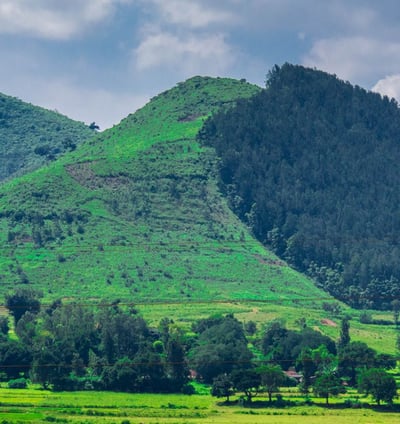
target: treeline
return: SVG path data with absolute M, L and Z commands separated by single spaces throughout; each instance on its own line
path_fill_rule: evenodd
M 136 310 L 115 302 L 95 310 L 78 304 L 67 304 L 57 301 L 43 308 L 34 292 L 24 289 L 8 295 L 6 305 L 14 319 L 16 338 L 9 335 L 8 319 L 0 318 L 0 376 L 3 381 L 9 381 L 9 387 L 23 387 L 28 379 L 49 389 L 60 390 L 110 390 L 132 392 L 176 392 L 193 393 L 193 387 L 188 383 L 192 377 L 211 385 L 214 396 L 229 396 L 236 391 L 245 393 L 248 402 L 261 390 L 268 392 L 270 399 L 281 385 L 300 385 L 300 389 L 306 394 L 312 387 L 315 393 L 325 393 L 324 397 L 344 389 L 343 382 L 361 389 L 371 380 L 365 376 L 373 370 L 389 382 L 384 384 L 384 394 L 375 399 L 391 401 L 396 392 L 395 380 L 384 370 L 396 367 L 395 357 L 378 353 L 363 343 L 350 341 L 349 321 L 343 318 L 340 338 L 337 343 L 302 323 L 299 331 L 290 330 L 277 320 L 269 323 L 261 333 L 252 321 L 244 325 L 232 315 L 212 317 L 194 322 L 190 332 L 185 332 L 170 319 L 162 319 L 157 327 L 149 327 Z M 300 372 L 296 381 L 282 371 L 295 368 Z M 253 346 L 250 350 L 250 339 Z
M 270 247 L 293 266 L 314 278 L 318 284 L 336 297 L 355 307 L 388 309 L 392 300 L 400 296 L 400 276 L 399 247 L 400 221 L 398 210 L 400 199 L 400 176 L 398 164 L 400 160 L 400 111 L 395 101 L 352 85 L 320 71 L 286 64 L 281 67 L 276 66 L 268 75 L 267 88 L 250 99 L 239 101 L 236 107 L 213 115 L 205 124 L 199 135 L 201 142 L 215 147 L 221 159 L 220 175 L 222 186 L 228 197 L 232 208 L 250 227 L 258 239 Z

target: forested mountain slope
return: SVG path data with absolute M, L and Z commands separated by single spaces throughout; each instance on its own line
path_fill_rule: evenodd
M 323 72 L 286 64 L 272 70 L 268 76 L 267 88 L 248 100 L 241 100 L 234 109 L 216 114 L 208 120 L 200 134 L 202 144 L 215 147 L 221 159 L 220 178 L 232 208 L 252 229 L 257 238 L 298 269 L 315 278 L 319 285 L 338 298 L 358 307 L 388 308 L 393 300 L 400 296 L 400 252 L 399 245 L 400 223 L 400 112 L 396 102 L 347 83 Z
M 94 135 L 94 131 L 82 123 L 74 121 L 56 112 L 50 111 L 24 102 L 18 99 L 0 93 L 0 155 L 1 159 L 0 172 L 0 181 L 24 174 L 40 167 L 59 157 L 63 152 L 74 150 L 80 143 Z
M 312 305 L 321 304 L 327 296 L 308 279 L 287 266 L 252 237 L 247 228 L 232 212 L 217 187 L 217 160 L 214 149 L 200 146 L 195 137 L 208 115 L 221 107 L 232 107 L 238 98 L 250 97 L 260 91 L 259 87 L 231 79 L 195 77 L 158 96 L 143 108 L 125 119 L 117 126 L 100 134 L 47 167 L 13 180 L 0 188 L 0 233 L 2 249 L 0 268 L 0 291 L 4 293 L 26 286 L 42 290 L 45 299 L 64 298 L 97 301 L 101 299 L 119 299 L 138 302 L 178 300 L 183 301 L 249 299 L 296 302 Z

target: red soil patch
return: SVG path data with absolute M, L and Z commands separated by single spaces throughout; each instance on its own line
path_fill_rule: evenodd
M 321 324 L 333 327 L 337 327 L 337 324 L 333 321 L 329 319 L 322 319 L 321 322 Z

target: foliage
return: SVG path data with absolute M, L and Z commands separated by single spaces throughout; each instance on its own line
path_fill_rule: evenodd
M 214 146 L 221 159 L 220 176 L 223 189 L 229 198 L 232 209 L 251 227 L 257 238 L 298 269 L 307 273 L 334 296 L 356 307 L 371 307 L 389 309 L 391 301 L 400 295 L 400 273 L 398 243 L 394 236 L 400 229 L 396 206 L 400 200 L 400 184 L 398 170 L 399 155 L 400 111 L 395 101 L 353 86 L 323 72 L 287 64 L 275 68 L 268 74 L 267 89 L 247 100 L 240 101 L 234 109 L 217 113 L 208 120 L 199 134 L 202 144 Z
M 382 369 L 376 368 L 372 368 L 363 371 L 360 375 L 358 381 L 358 388 L 360 392 L 371 395 L 379 406 L 381 401 L 392 403 L 393 399 L 397 394 L 396 382 L 393 376 L 389 374 Z
M 339 378 L 335 372 L 326 372 L 317 376 L 313 384 L 313 390 L 316 395 L 322 397 L 326 398 L 326 404 L 330 403 L 329 402 L 329 396 L 333 395 L 333 396 L 337 395 L 341 393 L 345 393 L 345 389 L 340 378 Z
M 2 165 L 0 169 L 0 181 L 12 178 L 34 170 L 52 161 L 64 153 L 73 150 L 84 141 L 94 136 L 89 128 L 80 122 L 76 122 L 56 112 L 47 110 L 24 102 L 18 99 L 0 93 L 0 152 L 2 159 Z
M 79 304 L 64 305 L 60 302 L 55 302 L 52 306 L 35 315 L 27 311 L 20 319 L 16 328 L 19 341 L 5 339 L 0 342 L 0 371 L 6 372 L 10 378 L 15 378 L 19 373 L 31 371 L 32 380 L 46 388 L 57 390 L 77 390 L 99 388 L 111 390 L 142 392 L 179 392 L 188 381 L 188 370 L 184 348 L 175 334 L 165 333 L 168 340 L 166 350 L 156 350 L 157 333 L 151 332 L 144 320 L 133 311 L 123 310 L 116 305 L 112 308 L 95 313 Z
M 248 403 L 250 403 L 255 395 L 260 391 L 261 381 L 260 373 L 255 369 L 249 369 L 243 370 L 234 370 L 231 375 L 233 385 L 236 390 L 245 394 Z
M 226 402 L 229 402 L 229 398 L 234 394 L 233 385 L 231 378 L 226 374 L 221 374 L 214 378 L 211 390 L 211 395 L 219 398 L 222 397 L 226 397 Z
M 341 376 L 345 376 L 349 378 L 349 386 L 356 386 L 357 369 L 370 368 L 376 365 L 376 352 L 364 343 L 360 342 L 351 342 L 340 350 L 338 355 L 339 361 L 339 372 Z
M 285 376 L 281 368 L 279 365 L 264 365 L 257 368 L 257 372 L 261 375 L 261 383 L 265 389 L 268 394 L 269 402 L 272 402 L 272 394 L 278 391 L 280 386 L 285 382 Z
M 341 319 L 340 336 L 338 342 L 338 349 L 342 349 L 350 343 L 350 331 L 349 333 L 350 327 L 350 323 L 348 318 Z
M 236 369 L 248 369 L 251 365 L 252 354 L 247 345 L 247 340 L 244 333 L 243 327 L 239 321 L 231 315 L 227 316 L 216 321 L 216 323 L 205 329 L 199 335 L 196 345 L 191 352 L 191 357 L 195 365 L 195 369 L 201 377 L 207 383 L 211 383 L 218 375 L 225 374 L 229 374 Z M 200 322 L 200 329 L 202 325 Z
M 328 337 L 323 335 L 319 332 L 307 327 L 298 332 L 293 330 L 289 330 L 278 321 L 272 321 L 267 327 L 261 342 L 262 351 L 270 360 L 282 363 L 285 369 L 295 365 L 296 361 L 301 353 L 308 349 L 316 349 L 321 345 L 325 345 L 330 353 L 336 354 L 336 348 L 334 342 Z
M 27 380 L 24 378 L 19 378 L 17 379 L 9 380 L 8 384 L 8 388 L 15 389 L 23 389 L 27 388 Z
M 5 304 L 7 308 L 13 316 L 16 324 L 26 312 L 37 313 L 40 309 L 40 302 L 38 299 L 39 294 L 33 290 L 29 288 L 18 288 L 14 293 L 10 293 L 6 295 Z
M 7 335 L 9 330 L 9 326 L 8 319 L 7 317 L 0 317 L 0 338 L 2 334 L 3 335 Z

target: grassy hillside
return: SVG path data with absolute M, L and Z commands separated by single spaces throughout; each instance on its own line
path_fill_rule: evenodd
M 93 137 L 94 132 L 81 122 L 74 121 L 54 111 L 50 111 L 24 102 L 18 99 L 0 93 L 0 154 L 2 159 L 0 169 L 0 181 L 24 174 L 40 167 L 54 160 L 64 152 L 74 150 L 80 143 L 89 138 Z
M 312 302 L 325 296 L 310 280 L 295 272 L 256 242 L 227 206 L 216 185 L 216 158 L 212 149 L 200 147 L 195 138 L 206 116 L 218 107 L 229 105 L 238 97 L 249 97 L 260 89 L 240 81 L 196 77 L 158 96 L 142 109 L 127 118 L 119 125 L 101 134 L 72 153 L 53 164 L 6 184 L 0 192 L 0 223 L 3 254 L 0 266 L 2 293 L 26 284 L 42 290 L 45 298 L 113 299 L 117 297 L 129 301 L 258 299 L 299 301 L 305 298 Z
M 19 287 L 31 287 L 43 291 L 42 304 L 59 298 L 106 306 L 117 298 L 123 302 L 136 304 L 149 322 L 156 325 L 161 318 L 168 316 L 180 321 L 181 325 L 212 314 L 232 312 L 243 321 L 254 320 L 261 328 L 272 319 L 284 317 L 289 328 L 296 328 L 299 316 L 306 318 L 307 324 L 337 339 L 339 332 L 339 320 L 321 309 L 323 302 L 332 303 L 333 299 L 317 288 L 312 281 L 289 267 L 252 237 L 247 228 L 231 211 L 217 184 L 217 160 L 214 149 L 198 145 L 196 135 L 208 115 L 219 107 L 231 107 L 237 98 L 251 96 L 261 89 L 246 83 L 232 80 L 195 77 L 156 97 L 145 107 L 123 120 L 120 125 L 102 133 L 46 167 L 11 181 L 0 188 L 0 296 Z M 392 326 L 362 326 L 354 319 L 351 326 L 352 339 L 366 341 L 376 350 L 394 353 L 395 331 Z M 332 318 L 335 322 L 328 326 L 322 318 Z M 357 319 L 358 313 L 346 310 Z

